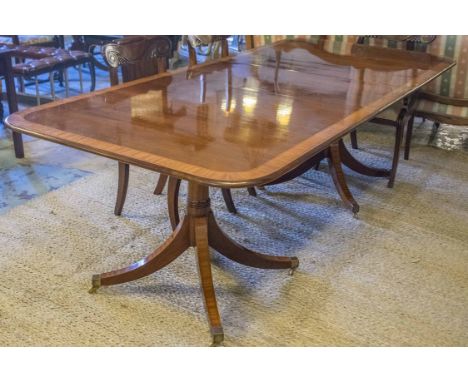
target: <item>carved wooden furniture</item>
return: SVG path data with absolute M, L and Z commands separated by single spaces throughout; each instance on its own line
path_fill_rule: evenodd
M 94 57 L 95 53 L 94 50 L 98 47 L 100 47 L 99 51 L 102 51 L 102 47 L 106 44 L 110 43 L 123 37 L 124 36 L 118 35 L 72 35 L 72 42 L 70 48 L 74 50 L 79 50 L 90 53 L 92 56 L 94 65 L 100 69 L 107 71 L 109 68 L 103 64 Z
M 209 51 L 205 55 L 209 56 L 209 59 L 216 59 L 222 57 L 226 57 L 229 55 L 229 51 L 227 39 L 230 35 L 187 35 L 189 36 L 184 36 L 186 40 L 189 53 L 189 65 L 195 65 L 198 63 L 197 56 L 197 49 L 203 46 L 207 46 Z
M 98 60 L 95 57 L 96 54 L 100 54 L 103 46 L 116 40 L 120 39 L 124 37 L 133 37 L 135 36 L 113 35 L 72 35 L 73 40 L 71 44 L 70 49 L 75 50 L 80 50 L 88 52 L 92 55 L 95 66 L 106 71 L 110 68 L 108 66 L 104 65 Z M 177 48 L 178 41 L 180 40 L 180 36 L 176 35 L 163 35 L 171 40 L 172 53 L 170 54 L 171 59 L 173 55 Z
M 416 106 L 415 115 L 421 117 L 434 121 L 437 129 L 440 123 L 445 123 L 455 125 L 468 125 L 468 35 L 461 36 L 446 35 L 444 36 L 438 36 L 435 40 L 428 48 L 428 52 L 435 55 L 444 56 L 454 60 L 457 64 L 454 68 L 444 74 L 424 87 L 420 93 L 420 97 Z M 409 126 L 405 149 L 405 157 L 409 156 L 412 132 L 412 124 Z
M 165 72 L 168 59 L 171 53 L 171 42 L 166 36 L 133 36 L 115 40 L 114 42 L 107 44 L 102 47 L 102 54 L 109 66 L 110 80 L 112 86 L 118 85 L 119 81 L 118 76 L 118 70 L 120 67 L 122 74 L 122 79 L 123 83 L 144 77 Z M 129 176 L 129 163 L 119 162 L 118 165 L 119 170 L 118 174 L 118 189 L 116 202 L 114 210 L 114 215 L 121 215 L 125 201 L 128 188 Z M 154 103 L 159 101 L 161 109 L 166 113 L 171 113 L 170 108 L 167 102 L 167 95 L 165 90 L 160 92 L 160 97 L 153 99 Z M 154 192 L 156 194 L 161 194 L 167 180 L 167 175 L 161 173 Z
M 218 226 L 211 210 L 208 192 L 209 187 L 237 188 L 267 184 L 293 172 L 329 148 L 336 155 L 341 154 L 342 138 L 357 126 L 436 77 L 454 65 L 449 60 L 418 52 L 403 52 L 397 57 L 389 55 L 387 49 L 355 45 L 347 56 L 334 55 L 337 61 L 325 61 L 319 57 L 328 54 L 319 46 L 308 47 L 306 42 L 285 41 L 270 47 L 265 47 L 212 62 L 119 85 L 100 91 L 60 101 L 10 115 L 5 124 L 13 130 L 163 173 L 189 182 L 187 208 L 184 216 L 166 242 L 147 257 L 125 268 L 92 276 L 93 291 L 100 287 L 132 281 L 150 274 L 168 265 L 191 246 L 196 248 L 200 278 L 208 319 L 214 344 L 222 343 L 224 336 L 211 273 L 209 246 L 232 260 L 248 266 L 270 269 L 294 269 L 299 265 L 296 257 L 269 256 L 253 252 L 236 244 Z M 186 114 L 176 117 L 168 111 L 152 108 L 145 100 L 148 95 L 163 91 L 174 110 L 185 106 Z M 267 77 L 273 77 L 277 92 L 268 91 L 269 83 L 259 81 L 252 73 L 252 69 Z M 357 68 L 364 68 L 374 74 L 373 81 L 363 84 Z M 207 90 L 202 113 L 199 102 L 203 80 Z M 345 159 L 348 164 L 360 165 L 353 157 Z M 388 74 L 393 66 L 395 71 L 390 82 Z M 362 89 L 363 94 L 360 102 L 356 89 Z M 279 66 L 274 60 L 281 51 Z M 388 67 L 383 73 L 379 67 Z

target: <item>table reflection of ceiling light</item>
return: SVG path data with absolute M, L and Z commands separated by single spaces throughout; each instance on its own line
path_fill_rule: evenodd
M 260 85 L 260 83 L 258 79 L 252 77 L 248 77 L 245 82 L 244 89 L 254 90 L 255 91 L 259 89 Z
M 161 90 L 151 90 L 144 94 L 136 95 L 130 98 L 131 116 L 133 118 L 149 120 L 153 118 L 161 115 L 163 111 L 163 95 Z
M 232 99 L 230 103 L 230 107 L 228 111 L 228 106 L 227 101 L 226 99 L 222 101 L 221 106 L 221 110 L 225 112 L 225 113 L 229 113 L 234 111 L 236 106 L 236 102 L 235 99 Z
M 289 124 L 292 111 L 292 104 L 289 100 L 289 102 L 279 104 L 277 110 L 276 115 L 276 119 L 278 123 L 282 126 L 285 126 Z
M 245 113 L 247 114 L 251 114 L 254 110 L 256 106 L 257 102 L 257 98 L 256 96 L 244 95 L 242 101 L 242 105 Z

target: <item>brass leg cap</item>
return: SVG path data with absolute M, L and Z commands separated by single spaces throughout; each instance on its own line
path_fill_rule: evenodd
M 222 327 L 214 327 L 216 328 L 211 328 L 212 340 L 212 345 L 210 346 L 215 347 L 224 346 L 223 342 L 224 340 L 224 335 Z
M 99 289 L 101 285 L 100 275 L 93 275 L 92 278 L 92 286 L 88 292 L 91 294 L 92 294 L 96 293 L 97 289 Z
M 293 258 L 292 259 L 292 264 L 290 269 L 289 270 L 288 274 L 291 276 L 292 276 L 297 268 L 298 268 L 299 264 L 299 260 L 295 257 Z
M 353 204 L 353 206 L 352 211 L 355 216 L 357 215 L 360 210 L 360 206 L 356 204 Z

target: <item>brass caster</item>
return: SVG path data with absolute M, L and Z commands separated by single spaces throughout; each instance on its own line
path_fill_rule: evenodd
M 96 293 L 97 289 L 99 289 L 101 285 L 100 278 L 100 276 L 98 275 L 93 275 L 92 278 L 92 286 L 89 290 L 88 293 L 92 294 Z
M 217 347 L 224 346 L 223 342 L 224 340 L 224 335 L 222 327 L 218 327 L 220 328 L 212 328 L 211 332 L 212 336 L 212 341 L 213 339 L 211 346 L 213 347 Z
M 293 258 L 293 263 L 291 267 L 288 272 L 288 275 L 292 276 L 297 268 L 298 268 L 299 264 L 299 260 L 297 258 Z

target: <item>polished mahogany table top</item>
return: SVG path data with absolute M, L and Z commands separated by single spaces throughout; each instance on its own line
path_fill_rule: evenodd
M 355 127 L 419 88 L 454 65 L 450 60 L 423 53 L 357 45 L 345 45 L 342 54 L 333 54 L 327 45 L 295 41 L 282 41 L 272 46 L 260 48 L 229 58 L 138 80 L 96 92 L 28 109 L 7 117 L 7 125 L 15 131 L 39 137 L 122 161 L 209 185 L 236 187 L 266 183 L 277 178 L 322 150 Z

